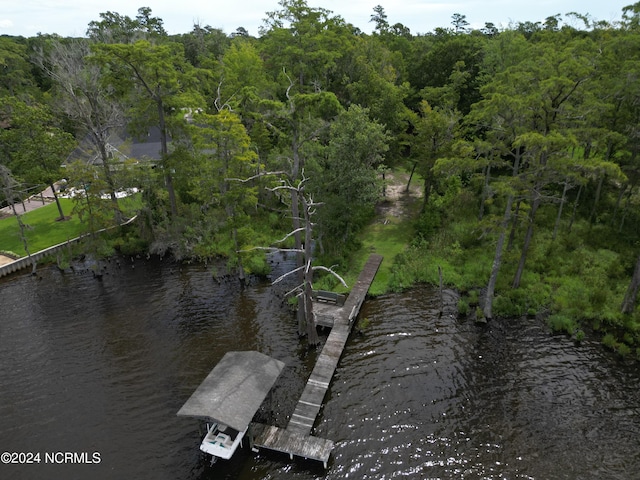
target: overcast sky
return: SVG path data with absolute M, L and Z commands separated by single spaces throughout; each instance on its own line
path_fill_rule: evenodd
M 229 35 L 241 26 L 247 29 L 252 36 L 257 34 L 267 11 L 279 10 L 278 0 L 142 0 L 134 3 L 130 0 L 0 0 L 0 34 L 34 36 L 39 33 L 56 33 L 62 36 L 84 36 L 89 22 L 100 19 L 99 13 L 109 11 L 134 17 L 141 6 L 151 7 L 154 16 L 161 17 L 169 34 L 188 33 L 194 24 L 219 28 Z M 593 19 L 611 21 L 620 20 L 623 6 L 634 4 L 633 0 L 394 0 L 306 0 L 309 7 L 321 7 L 333 12 L 367 33 L 374 29 L 370 19 L 375 5 L 383 5 L 389 24 L 401 23 L 409 28 L 413 34 L 432 32 L 437 27 L 451 27 L 451 16 L 455 13 L 464 14 L 471 27 L 479 28 L 489 21 L 501 28 L 523 21 L 544 21 L 545 17 L 572 12 L 589 15 Z

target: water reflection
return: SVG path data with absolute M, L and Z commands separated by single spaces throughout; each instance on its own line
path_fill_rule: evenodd
M 0 282 L 0 438 L 3 451 L 100 451 L 102 462 L 97 465 L 0 465 L 0 478 L 116 478 L 255 479 L 525 478 L 548 479 L 632 478 L 640 468 L 640 415 L 637 366 L 620 364 L 597 344 L 587 341 L 577 348 L 565 338 L 550 335 L 544 325 L 533 319 L 493 322 L 483 327 L 439 312 L 439 298 L 428 287 L 366 301 L 360 317 L 369 319 L 368 326 L 350 339 L 328 394 L 315 433 L 337 442 L 328 472 L 322 466 L 273 453 L 253 454 L 246 449 L 231 460 L 210 467 L 198 457 L 198 424 L 175 416 L 177 410 L 226 351 L 257 349 L 287 363 L 282 376 L 258 414 L 259 421 L 285 426 L 317 355 L 298 340 L 295 321 L 275 289 L 257 280 L 244 289 L 233 279 L 215 279 L 205 266 L 179 266 L 157 260 L 111 263 L 100 282 L 88 274 L 61 274 L 54 269 L 40 271 L 41 280 L 26 276 Z

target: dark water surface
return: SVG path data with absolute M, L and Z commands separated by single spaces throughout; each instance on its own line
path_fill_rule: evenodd
M 535 319 L 494 322 L 484 327 L 448 316 L 439 316 L 437 293 L 427 287 L 366 301 L 359 317 L 369 319 L 364 332 L 350 337 L 314 433 L 337 443 L 327 472 L 320 465 L 273 453 L 253 454 L 246 448 L 229 461 L 210 466 L 198 455 L 198 422 L 175 416 L 180 407 L 226 351 L 255 349 L 286 362 L 287 367 L 257 416 L 260 421 L 285 426 L 316 358 L 297 338 L 295 323 L 275 288 L 257 281 L 243 290 L 232 280 L 217 282 L 205 266 L 178 266 L 157 260 L 110 264 L 102 280 L 95 280 L 90 273 L 62 274 L 54 269 L 40 269 L 38 278 L 25 276 L 0 281 L 0 452 L 40 453 L 40 464 L 0 466 L 0 479 L 317 479 L 463 478 L 468 479 L 640 479 L 640 373 L 637 366 L 621 364 L 594 341 L 575 346 L 563 336 L 553 336 Z M 45 463 L 45 454 L 60 452 L 84 453 L 83 463 Z

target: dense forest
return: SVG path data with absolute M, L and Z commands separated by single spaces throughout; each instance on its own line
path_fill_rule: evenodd
M 501 30 L 489 22 L 480 30 L 471 30 L 463 14 L 454 14 L 450 25 L 416 36 L 404 25 L 390 21 L 381 5 L 372 9 L 372 33 L 367 35 L 327 9 L 311 7 L 303 0 L 280 0 L 278 10 L 267 13 L 259 37 L 251 37 L 242 26 L 232 33 L 196 24 L 190 33 L 169 36 L 148 7 L 140 8 L 135 18 L 108 11 L 88 25 L 85 39 L 43 35 L 32 38 L 0 36 L 0 194 L 5 205 L 47 185 L 77 191 L 75 211 L 95 229 L 123 222 L 119 192 L 137 188 L 141 199 L 136 231 L 123 232 L 119 246 L 201 260 L 224 256 L 238 274 L 265 272 L 263 247 L 285 248 L 298 253 L 301 285 L 310 285 L 316 273 L 336 274 L 346 267 L 383 193 L 385 172 L 402 171 L 422 188 L 421 205 L 410 225 L 412 241 L 397 259 L 388 288 L 401 289 L 417 282 L 438 282 L 438 273 L 463 293 L 458 309 L 478 319 L 544 314 L 552 329 L 566 332 L 579 342 L 589 328 L 599 332 L 605 344 L 623 354 L 640 355 L 640 314 L 636 309 L 640 270 L 640 3 L 624 7 L 616 24 L 578 13 L 550 16 L 543 22 L 522 22 Z M 145 140 L 157 147 L 150 155 L 135 155 Z

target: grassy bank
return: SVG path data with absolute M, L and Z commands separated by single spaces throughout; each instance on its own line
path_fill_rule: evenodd
M 554 205 L 545 205 L 539 210 L 533 241 L 526 259 L 525 272 L 519 288 L 511 288 L 521 252 L 522 230 L 516 230 L 513 242 L 506 247 L 496 289 L 493 311 L 495 317 L 518 318 L 527 315 L 543 315 L 552 330 L 566 333 L 579 342 L 587 331 L 597 331 L 605 344 L 624 356 L 640 356 L 640 312 L 625 316 L 619 310 L 631 277 L 637 253 L 619 232 L 604 224 L 591 225 L 585 220 L 575 222 L 570 229 L 565 222 L 554 239 L 553 232 L 557 209 Z M 495 218 L 477 221 L 477 201 L 462 190 L 445 202 L 442 197 L 434 199 L 433 206 L 414 223 L 415 235 L 406 250 L 396 255 L 389 274 L 387 287 L 391 290 L 401 290 L 419 283 L 439 284 L 438 269 L 442 269 L 444 282 L 460 291 L 463 296 L 460 306 L 467 311 L 478 311 L 482 288 L 487 285 L 494 256 L 497 234 Z
M 389 291 L 389 284 L 392 276 L 393 268 L 396 257 L 404 252 L 411 240 L 413 233 L 412 221 L 406 219 L 397 218 L 392 221 L 378 220 L 370 225 L 363 231 L 361 236 L 362 246 L 354 255 L 351 261 L 351 265 L 345 279 L 349 287 L 353 285 L 369 256 L 374 253 L 382 255 L 384 259 L 376 276 L 369 290 L 369 294 L 375 296 Z
M 637 252 L 624 235 L 606 223 L 592 224 L 585 220 L 576 220 L 569 229 L 568 221 L 563 222 L 554 237 L 557 208 L 554 204 L 540 207 L 536 222 L 533 241 L 527 256 L 524 273 L 519 288 L 511 288 L 521 253 L 523 228 L 516 229 L 512 239 L 505 247 L 493 305 L 493 317 L 513 319 L 534 315 L 544 317 L 551 331 L 562 333 L 577 341 L 583 339 L 587 331 L 595 332 L 606 346 L 624 356 L 640 358 L 640 311 L 628 316 L 621 313 L 621 305 L 632 274 Z M 495 251 L 499 216 L 492 216 L 491 208 L 482 221 L 478 220 L 478 199 L 462 188 L 459 181 L 452 181 L 450 187 L 433 196 L 425 213 L 420 213 L 421 201 L 417 198 L 405 205 L 402 214 L 383 212 L 360 234 L 361 248 L 353 254 L 346 275 L 347 284 L 352 285 L 369 255 L 374 252 L 383 255 L 384 260 L 370 290 L 372 295 L 401 290 L 423 283 L 438 285 L 440 270 L 445 284 L 461 292 L 462 297 L 458 306 L 461 314 L 482 314 L 481 306 L 483 290 L 489 279 Z M 321 283 L 316 288 L 345 290 L 334 282 Z
M 64 221 L 58 221 L 59 214 L 56 204 L 52 203 L 28 212 L 20 217 L 25 227 L 25 235 L 30 252 L 33 253 L 82 235 L 88 232 L 88 226 L 80 220 L 77 215 L 72 214 L 74 203 L 71 199 L 61 198 L 61 203 L 64 213 L 71 218 Z M 12 216 L 0 220 L 0 251 L 8 251 L 23 257 L 27 254 L 21 237 L 19 225 L 16 218 Z M 139 198 L 133 197 L 120 200 L 120 205 L 125 215 L 132 216 L 139 206 Z
M 71 215 L 71 219 L 64 221 L 57 221 L 59 214 L 55 203 L 49 204 L 21 215 L 21 220 L 26 227 L 25 232 L 28 247 L 31 253 L 41 250 L 79 236 L 85 232 L 86 228 L 76 216 Z M 26 254 L 17 219 L 13 216 L 0 220 L 0 250 L 12 252 L 20 256 L 25 256 Z M 60 199 L 65 215 L 69 215 L 73 208 L 73 201 L 69 199 Z
M 360 247 L 349 258 L 349 263 L 341 270 L 349 287 L 353 285 L 371 253 L 383 255 L 383 261 L 369 290 L 370 295 L 377 296 L 392 290 L 392 279 L 396 258 L 402 255 L 411 243 L 415 235 L 414 226 L 422 205 L 419 187 L 421 180 L 414 177 L 410 194 L 405 191 L 409 175 L 403 171 L 398 171 L 388 174 L 387 198 L 378 206 L 376 216 L 368 226 L 363 229 L 359 236 Z M 332 290 L 342 293 L 350 289 L 346 289 L 330 277 L 326 277 L 315 285 L 316 288 Z

